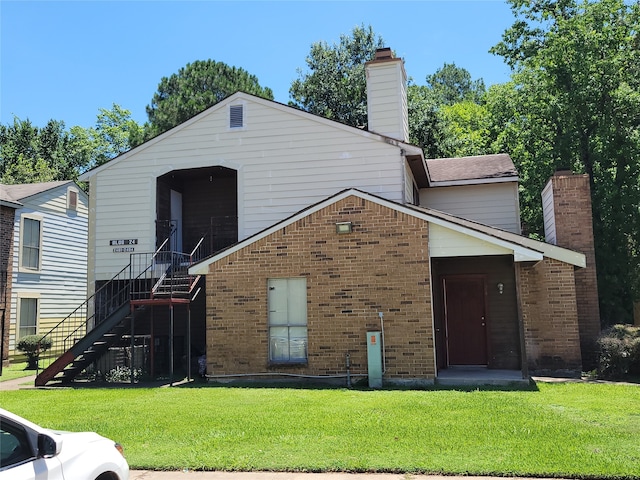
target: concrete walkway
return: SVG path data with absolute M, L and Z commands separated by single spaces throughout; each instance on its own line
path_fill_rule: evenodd
M 519 480 L 534 480 L 521 477 L 502 477 L 452 476 L 401 474 L 367 473 L 307 473 L 285 472 L 207 472 L 187 471 L 163 472 L 132 470 L 130 476 L 130 480 L 457 480 L 503 480 L 507 478 L 519 478 Z M 535 480 L 552 480 L 550 479 L 536 478 Z
M 28 388 L 35 388 L 34 384 L 36 376 L 35 374 L 33 375 L 14 379 L 5 381 L 0 381 L 0 391 L 18 390 Z

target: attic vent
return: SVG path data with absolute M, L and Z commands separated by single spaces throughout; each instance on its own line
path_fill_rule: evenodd
M 71 188 L 67 190 L 67 209 L 75 211 L 77 210 L 78 202 L 78 191 Z
M 230 108 L 230 128 L 241 128 L 244 126 L 243 119 L 243 105 L 231 105 Z

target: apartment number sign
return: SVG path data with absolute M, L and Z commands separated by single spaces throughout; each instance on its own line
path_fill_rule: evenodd
M 138 245 L 138 239 L 118 239 L 114 240 L 110 240 L 110 246 L 114 246 L 113 251 L 115 253 L 130 253 L 135 251 L 135 247 L 131 245 Z

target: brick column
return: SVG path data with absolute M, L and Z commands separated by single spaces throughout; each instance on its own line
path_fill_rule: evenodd
M 545 235 L 550 243 L 582 253 L 586 256 L 586 267 L 575 271 L 576 295 L 583 366 L 587 371 L 595 367 L 596 357 L 596 341 L 600 333 L 600 320 L 593 231 L 593 224 L 589 177 L 585 174 L 573 174 L 569 171 L 558 171 L 549 181 L 543 192 L 543 206 L 545 210 Z
M 15 209 L 5 206 L 0 206 L 0 321 L 4 320 L 4 324 L 2 329 L 3 335 L 1 339 L 3 345 L 1 362 L 5 363 L 8 361 L 9 341 L 11 293 L 13 254 L 13 233 L 14 227 Z

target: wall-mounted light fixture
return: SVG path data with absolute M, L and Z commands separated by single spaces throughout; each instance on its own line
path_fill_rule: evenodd
M 352 223 L 350 222 L 339 222 L 341 223 L 336 223 L 336 233 L 339 234 L 347 234 L 352 232 Z
M 497 284 L 497 288 L 500 295 L 502 295 L 504 291 L 504 284 L 501 282 Z

